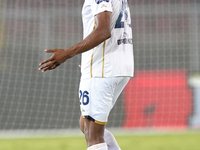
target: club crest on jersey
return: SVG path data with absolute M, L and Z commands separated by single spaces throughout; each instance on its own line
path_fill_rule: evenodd
M 108 2 L 111 0 L 95 0 L 96 3 L 99 4 L 103 2 L 103 1 Z

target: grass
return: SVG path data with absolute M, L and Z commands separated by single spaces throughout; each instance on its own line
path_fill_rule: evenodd
M 152 135 L 130 135 L 116 136 L 116 138 L 122 150 L 200 150 L 200 135 L 199 133 L 195 134 L 187 133 L 183 133 L 185 134 L 174 134 Z M 0 139 L 0 150 L 85 150 L 87 149 L 85 141 L 83 137 L 67 137 L 63 138 L 59 137 L 61 138 L 40 138 L 12 139 Z

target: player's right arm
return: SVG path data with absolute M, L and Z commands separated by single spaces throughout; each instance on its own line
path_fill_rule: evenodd
M 83 40 L 79 43 L 65 50 L 63 49 L 45 50 L 48 53 L 54 53 L 50 58 L 43 61 L 38 65 L 42 66 L 38 69 L 41 70 L 43 72 L 54 69 L 60 65 L 60 64 L 65 62 L 68 59 L 80 53 L 86 52 L 87 51 L 97 46 L 103 42 L 107 39 L 111 37 L 111 31 L 110 27 L 111 19 L 111 15 L 112 13 L 108 11 L 105 11 L 95 15 L 95 22 L 96 26 L 94 30 Z

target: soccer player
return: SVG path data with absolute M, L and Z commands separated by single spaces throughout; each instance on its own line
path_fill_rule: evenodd
M 109 114 L 115 103 L 118 97 L 131 77 L 133 77 L 134 68 L 133 65 L 133 51 L 132 40 L 131 17 L 127 0 L 85 0 L 82 11 L 82 16 L 84 32 L 84 39 L 79 43 L 67 49 L 62 49 L 44 50 L 48 53 L 53 53 L 53 55 L 48 59 L 40 63 L 40 69 L 43 72 L 54 69 L 68 59 L 82 52 L 81 69 L 81 77 L 79 89 L 80 107 L 81 113 L 80 122 L 80 128 L 84 134 L 87 144 L 89 150 L 121 150 L 111 132 L 105 129 L 105 127 Z

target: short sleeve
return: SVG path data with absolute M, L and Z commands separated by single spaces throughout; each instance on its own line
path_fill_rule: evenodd
M 91 2 L 91 7 L 93 15 L 95 16 L 95 15 L 105 11 L 109 11 L 112 12 L 112 4 L 111 0 L 90 0 Z

